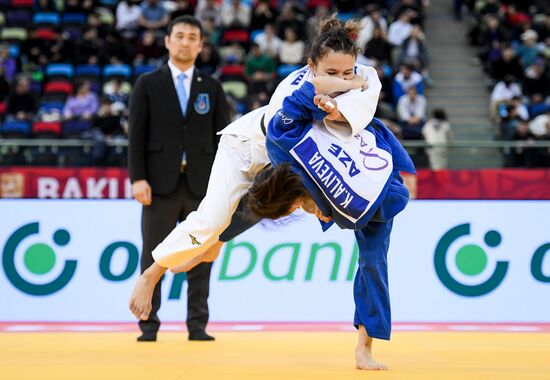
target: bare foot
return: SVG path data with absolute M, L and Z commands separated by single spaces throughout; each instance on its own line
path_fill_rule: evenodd
M 143 320 L 147 320 L 151 311 L 152 307 L 151 305 L 154 289 L 157 283 L 165 272 L 167 269 L 154 262 L 139 278 L 130 298 L 129 304 L 129 308 L 136 318 Z
M 377 361 L 372 358 L 372 343 L 373 339 L 368 335 L 364 327 L 365 326 L 360 325 L 358 329 L 358 340 L 357 345 L 355 350 L 356 366 L 357 369 L 368 370 L 386 370 L 388 369 L 386 365 Z
M 143 320 L 147 320 L 152 307 L 151 305 L 153 292 L 156 284 L 149 277 L 142 273 L 137 282 L 130 298 L 129 304 L 129 308 L 136 318 Z
M 360 347 L 362 348 L 357 347 L 355 352 L 356 362 L 356 368 L 363 370 L 387 370 L 387 366 L 384 364 L 379 362 L 372 359 L 372 354 L 370 349 L 366 347 Z

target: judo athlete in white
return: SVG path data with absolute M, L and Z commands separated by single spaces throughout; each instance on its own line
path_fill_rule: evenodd
M 130 300 L 130 309 L 137 318 L 147 318 L 150 308 L 150 292 L 167 269 L 185 266 L 190 262 L 206 261 L 210 258 L 200 257 L 208 247 L 218 242 L 218 238 L 230 223 L 239 202 L 251 186 L 255 176 L 270 163 L 265 146 L 265 127 L 281 107 L 284 99 L 305 83 L 312 81 L 317 85 L 319 94 L 314 100 L 317 106 L 327 112 L 323 121 L 327 131 L 337 140 L 350 141 L 372 121 L 381 88 L 375 69 L 356 64 L 356 49 L 347 32 L 354 32 L 354 23 L 346 23 L 346 30 L 334 17 L 327 22 L 313 44 L 308 66 L 289 75 L 278 87 L 271 100 L 269 105 L 244 116 L 224 129 L 210 178 L 207 193 L 196 212 L 191 213 L 185 221 L 179 224 L 153 252 L 155 263 L 140 277 Z M 380 369 L 385 367 L 371 359 L 369 344 L 368 351 L 360 367 L 366 369 Z M 338 107 L 327 93 L 347 92 L 336 97 Z

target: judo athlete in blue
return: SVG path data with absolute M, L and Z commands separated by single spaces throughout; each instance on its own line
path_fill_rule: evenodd
M 403 147 L 383 123 L 375 119 L 358 134 L 348 141 L 338 140 L 321 122 L 327 113 L 314 104 L 315 89 L 313 83 L 306 83 L 283 101 L 283 107 L 270 122 L 267 133 L 266 147 L 273 166 L 260 175 L 250 191 L 250 208 L 257 216 L 274 218 L 284 216 L 273 212 L 272 203 L 279 203 L 271 197 L 276 190 L 272 183 L 282 183 L 286 193 L 298 199 L 285 198 L 292 205 L 286 214 L 299 207 L 318 215 L 323 231 L 336 224 L 343 229 L 354 229 L 359 249 L 359 264 L 354 283 L 355 314 L 354 325 L 358 328 L 364 327 L 369 337 L 389 340 L 391 331 L 391 317 L 387 268 L 387 256 L 393 219 L 407 205 L 409 194 L 399 175 L 400 171 L 415 173 L 414 165 Z M 297 175 L 303 186 L 303 192 L 288 183 L 280 182 L 276 177 L 292 176 L 294 184 Z M 266 197 L 265 187 L 271 187 L 271 194 Z M 368 363 L 366 369 L 385 369 L 385 367 L 375 368 Z

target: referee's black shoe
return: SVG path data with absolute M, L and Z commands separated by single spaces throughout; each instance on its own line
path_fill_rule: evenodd
M 188 338 L 189 341 L 214 341 L 215 337 L 209 335 L 203 330 L 197 330 L 199 331 L 190 332 Z
M 136 339 L 139 342 L 156 342 L 157 338 L 157 337 L 156 333 L 144 333 Z

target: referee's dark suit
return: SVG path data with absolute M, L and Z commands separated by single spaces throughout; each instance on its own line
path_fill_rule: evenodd
M 170 68 L 166 64 L 155 71 L 141 76 L 136 83 L 130 100 L 129 137 L 129 172 L 131 181 L 146 180 L 152 189 L 152 204 L 143 207 L 142 222 L 143 248 L 141 262 L 142 274 L 153 262 L 151 252 L 171 231 L 175 226 L 197 207 L 205 193 L 218 142 L 216 133 L 229 124 L 229 108 L 221 84 L 215 79 L 201 73 L 195 68 L 188 99 L 186 117 L 182 113 Z M 208 308 L 209 280 L 212 263 L 202 263 L 187 273 L 188 289 L 188 303 L 187 326 L 190 334 L 203 334 L 208 320 Z M 147 321 L 138 321 L 143 334 L 140 340 L 155 340 L 160 323 L 157 313 L 161 303 L 160 280 L 153 294 L 151 312 Z M 186 152 L 187 166 L 182 166 L 182 155 Z

